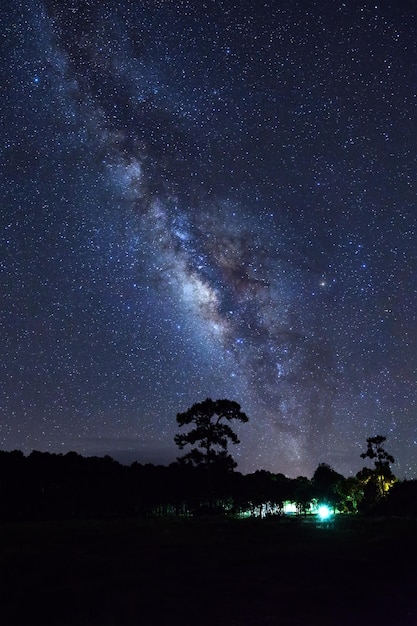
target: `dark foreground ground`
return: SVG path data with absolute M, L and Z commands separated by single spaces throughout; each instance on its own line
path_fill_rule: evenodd
M 411 519 L 351 519 L 337 519 L 332 527 L 318 527 L 313 523 L 272 520 L 213 520 L 209 519 L 98 522 L 94 521 L 0 525 L 0 625 L 5 626 L 18 625 L 93 626 L 171 626 L 175 625 L 216 626 L 305 626 L 417 626 L 416 521 Z

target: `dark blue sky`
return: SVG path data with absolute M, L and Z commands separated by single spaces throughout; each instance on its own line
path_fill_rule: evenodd
M 417 374 L 416 149 L 416 5 L 408 2 L 283 1 L 279 2 L 109 2 L 57 1 L 4 3 L 1 179 L 0 252 L 1 286 L 0 447 L 112 455 L 124 461 L 171 462 L 177 454 L 173 441 L 176 413 L 207 397 L 236 399 L 251 421 L 238 429 L 242 443 L 232 451 L 243 473 L 260 469 L 310 476 L 320 461 L 347 475 L 360 469 L 367 436 L 386 435 L 398 476 L 416 477 Z

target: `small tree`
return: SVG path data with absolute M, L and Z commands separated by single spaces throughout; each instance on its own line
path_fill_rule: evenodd
M 177 434 L 173 439 L 181 450 L 188 445 L 195 446 L 189 452 L 179 459 L 195 466 L 202 466 L 209 469 L 213 466 L 225 470 L 231 470 L 237 465 L 227 450 L 229 441 L 235 444 L 241 443 L 236 434 L 226 422 L 237 420 L 246 424 L 248 418 L 238 403 L 226 399 L 214 401 L 208 397 L 205 401 L 195 404 L 185 412 L 177 414 L 177 422 L 179 426 L 193 425 L 194 427 L 186 433 Z
M 367 450 L 359 456 L 364 459 L 368 458 L 374 461 L 374 469 L 370 470 L 366 467 L 358 475 L 362 473 L 362 479 L 368 475 L 368 481 L 371 480 L 375 485 L 378 494 L 378 498 L 385 496 L 389 489 L 395 481 L 395 477 L 391 469 L 390 464 L 394 463 L 394 457 L 387 452 L 383 447 L 386 437 L 378 435 L 378 436 L 367 438 Z

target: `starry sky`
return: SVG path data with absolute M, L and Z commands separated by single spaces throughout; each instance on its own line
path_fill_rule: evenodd
M 242 443 L 230 450 L 244 474 L 260 469 L 310 477 L 320 461 L 348 476 L 362 468 L 367 436 L 387 435 L 386 449 L 396 457 L 394 472 L 400 477 L 417 478 L 417 325 L 417 182 L 417 3 L 408 1 L 326 0 L 141 0 L 28 0 L 14 3 L 2 1 L 2 35 L 0 281 L 0 448 L 111 456 L 123 462 L 171 463 L 180 454 L 173 442 L 177 413 L 208 397 L 237 400 L 251 421 L 236 428 Z

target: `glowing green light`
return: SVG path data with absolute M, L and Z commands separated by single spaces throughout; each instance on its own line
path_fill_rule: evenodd
M 318 509 L 318 515 L 321 520 L 325 520 L 329 518 L 331 515 L 331 511 L 328 506 L 324 505 L 320 505 Z

